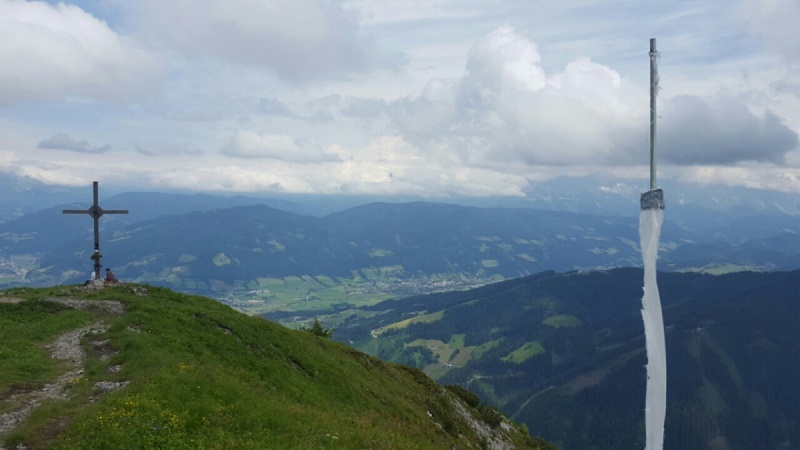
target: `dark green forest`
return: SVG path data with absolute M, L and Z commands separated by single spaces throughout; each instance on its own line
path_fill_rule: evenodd
M 542 436 L 564 449 L 640 449 L 644 447 L 644 406 L 646 354 L 641 316 L 642 270 L 619 269 L 601 272 L 560 274 L 548 272 L 463 292 L 444 293 L 385 302 L 352 316 L 333 336 L 387 359 L 420 367 L 443 383 L 460 385 L 477 393 L 481 399 L 540 432 Z M 800 429 L 800 351 L 796 344 L 800 335 L 800 272 L 742 273 L 717 276 L 686 273 L 660 273 L 658 279 L 664 311 L 668 366 L 668 402 L 664 448 L 699 449 L 757 449 L 796 448 Z M 409 321 L 416 317 L 434 319 Z

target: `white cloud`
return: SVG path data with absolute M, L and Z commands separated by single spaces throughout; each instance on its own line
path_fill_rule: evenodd
M 96 154 L 100 153 L 104 153 L 111 150 L 111 146 L 107 144 L 100 146 L 94 146 L 85 140 L 77 141 L 69 137 L 69 134 L 59 133 L 50 138 L 40 141 L 37 147 L 41 149 L 50 149 L 67 150 L 80 153 L 92 153 Z
M 764 43 L 775 52 L 795 64 L 800 64 L 800 34 L 797 24 L 800 13 L 800 3 L 796 0 L 742 0 L 739 5 L 739 12 L 754 33 L 763 39 Z
M 230 62 L 268 68 L 287 80 L 325 78 L 335 75 L 368 69 L 375 61 L 370 44 L 359 37 L 357 23 L 337 2 L 324 0 L 233 0 L 222 2 L 214 0 L 187 0 L 179 1 L 141 0 L 128 6 L 136 18 L 140 32 L 189 56 L 211 56 Z
M 86 171 L 87 167 L 78 165 L 64 165 L 57 163 L 49 163 L 33 161 L 15 161 L 13 172 L 17 175 L 30 178 L 41 182 L 47 184 L 66 186 L 74 186 L 85 185 L 91 182 L 90 173 Z
M 152 185 L 160 188 L 196 190 L 198 186 L 203 186 L 203 191 L 218 192 L 277 192 L 311 193 L 315 191 L 302 176 L 297 176 L 284 165 L 272 166 L 270 170 L 258 165 L 245 166 L 220 164 L 212 166 L 175 166 L 151 172 L 146 175 Z
M 472 47 L 463 77 L 454 84 L 434 79 L 419 96 L 391 104 L 392 118 L 405 139 L 424 149 L 427 156 L 449 152 L 457 163 L 472 167 L 491 167 L 504 171 L 519 162 L 529 166 L 602 165 L 633 165 L 646 163 L 648 158 L 649 104 L 646 92 L 632 85 L 613 69 L 584 57 L 573 60 L 559 73 L 546 74 L 536 45 L 509 26 L 503 26 L 491 32 Z M 658 100 L 667 106 L 658 111 L 666 118 L 659 122 L 660 159 L 677 164 L 732 164 L 742 161 L 757 161 L 781 164 L 788 153 L 799 146 L 797 133 L 787 126 L 784 119 L 769 110 L 757 115 L 751 112 L 744 98 L 724 97 L 677 96 Z
M 0 151 L 0 169 L 7 170 L 12 169 L 14 164 L 16 160 L 16 156 L 14 152 L 6 151 Z
M 238 158 L 272 159 L 297 163 L 310 163 L 336 161 L 340 159 L 338 155 L 326 151 L 319 145 L 309 140 L 293 136 L 267 133 L 261 134 L 251 131 L 240 131 L 221 148 L 221 153 L 227 156 Z
M 133 147 L 137 153 L 146 156 L 178 156 L 182 155 L 191 156 L 199 156 L 205 154 L 204 150 L 188 142 L 169 144 L 146 142 L 136 142 Z
M 343 3 L 346 9 L 357 11 L 360 24 L 366 25 L 386 25 L 404 22 L 427 21 L 438 19 L 443 20 L 467 19 L 479 16 L 481 12 L 470 7 L 465 0 L 390 0 L 386 1 L 362 0 L 348 0 Z
M 784 192 L 800 192 L 800 168 L 783 168 L 770 165 L 727 166 L 697 165 L 693 166 L 672 167 L 668 169 L 670 177 L 685 182 L 703 184 L 719 184 L 731 186 L 740 186 L 757 189 L 773 190 Z
M 41 2 L 0 0 L 0 105 L 26 98 L 51 98 L 72 97 L 95 98 L 116 98 L 142 83 L 158 69 L 157 60 L 135 43 L 111 30 L 106 23 L 92 16 L 76 6 L 60 3 L 54 6 Z
M 471 89 L 476 89 L 478 95 L 490 95 L 499 93 L 506 90 L 519 91 L 536 91 L 542 89 L 546 83 L 545 71 L 540 67 L 541 59 L 536 44 L 516 32 L 513 27 L 506 25 L 491 32 L 475 44 L 468 53 L 469 58 L 466 67 L 467 73 L 463 82 Z
M 548 77 L 541 65 L 541 57 L 535 44 L 507 25 L 495 30 L 477 42 L 470 51 L 465 74 L 456 84 L 434 80 L 417 99 L 400 101 L 393 112 L 394 120 L 406 139 L 425 148 L 450 149 L 461 163 L 471 166 L 492 166 L 517 163 L 554 165 L 599 163 L 604 164 L 623 162 L 632 150 L 632 139 L 637 128 L 645 129 L 646 98 L 643 92 L 630 85 L 616 71 L 585 58 L 580 58 L 566 65 L 563 71 Z
M 694 96 L 676 96 L 666 103 L 663 114 L 665 118 L 659 122 L 660 159 L 677 164 L 714 164 L 727 165 L 744 161 L 768 162 L 778 164 L 784 163 L 787 153 L 797 148 L 799 143 L 797 133 L 785 125 L 774 113 L 767 111 L 760 117 L 752 113 L 745 104 L 733 98 L 725 97 L 706 99 Z

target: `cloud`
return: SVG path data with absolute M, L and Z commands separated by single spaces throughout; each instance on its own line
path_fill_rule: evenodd
M 522 195 L 522 188 L 527 185 L 527 177 L 520 175 L 511 175 L 481 168 L 467 168 L 438 163 L 422 157 L 414 148 L 397 136 L 382 136 L 360 147 L 334 149 L 342 155 L 342 160 L 307 164 L 279 160 L 251 159 L 247 165 L 231 164 L 222 161 L 213 166 L 189 166 L 185 164 L 153 170 L 146 176 L 157 186 L 185 189 L 196 189 L 196 185 L 202 185 L 204 190 L 261 192 L 265 191 L 326 194 L 375 195 L 416 195 L 426 197 L 437 197 L 451 195 L 472 195 L 479 196 L 502 195 Z
M 0 104 L 16 101 L 27 98 L 55 98 L 67 96 L 108 99 L 120 97 L 131 89 L 143 84 L 157 72 L 159 65 L 157 59 L 130 40 L 117 34 L 104 22 L 90 15 L 77 6 L 64 4 L 52 5 L 42 2 L 0 0 Z
M 509 170 L 513 165 L 540 166 L 594 165 L 603 166 L 647 164 L 648 159 L 649 103 L 646 91 L 634 86 L 613 69 L 584 57 L 571 61 L 559 72 L 548 74 L 543 68 L 538 46 L 509 26 L 503 26 L 486 35 L 471 48 L 463 76 L 455 82 L 432 80 L 418 97 L 391 102 L 388 109 L 393 122 L 405 140 L 423 149 L 428 157 L 451 157 L 453 164 Z M 659 159 L 676 164 L 734 164 L 744 161 L 783 163 L 787 154 L 798 146 L 798 136 L 777 113 L 767 111 L 760 115 L 753 114 L 743 100 L 731 97 L 679 96 L 666 100 L 666 106 L 658 111 L 665 117 L 659 124 Z
M 385 100 L 353 97 L 345 98 L 344 100 L 342 108 L 342 114 L 351 117 L 370 119 L 379 117 L 385 114 L 388 105 Z
M 156 39 L 189 56 L 210 56 L 234 63 L 272 69 L 283 78 L 288 80 L 325 78 L 334 75 L 370 69 L 377 56 L 370 44 L 359 36 L 357 23 L 336 1 L 318 0 L 276 0 L 266 1 L 234 0 L 223 2 L 212 0 L 186 0 L 180 1 L 142 0 L 130 6 L 143 32 Z
M 69 137 L 68 134 L 59 133 L 50 138 L 40 141 L 37 147 L 41 149 L 50 149 L 67 150 L 80 153 L 90 153 L 95 154 L 104 153 L 111 150 L 112 147 L 108 144 L 100 146 L 93 146 L 85 140 L 77 141 Z
M 462 83 L 469 89 L 478 91 L 474 93 L 481 96 L 506 90 L 521 91 L 538 91 L 545 87 L 547 81 L 544 71 L 540 65 L 541 59 L 536 44 L 516 32 L 513 27 L 506 25 L 496 29 L 481 39 L 470 49 L 466 66 L 467 73 Z
M 430 21 L 435 20 L 452 21 L 456 19 L 469 19 L 481 16 L 481 11 L 471 9 L 469 2 L 462 0 L 404 0 L 400 2 L 392 2 L 388 1 L 378 2 L 371 0 L 346 0 L 346 7 L 358 11 L 360 23 L 367 25 L 378 26 L 392 25 L 404 22 Z
M 658 154 L 659 159 L 681 165 L 696 164 L 715 164 L 728 165 L 746 161 L 765 162 L 779 164 L 783 163 L 788 152 L 798 147 L 798 134 L 784 124 L 778 116 L 768 111 L 759 117 L 752 113 L 746 105 L 732 98 L 724 97 L 713 99 L 705 99 L 695 96 L 684 95 L 671 98 L 663 108 L 663 119 L 659 121 Z
M 797 21 L 800 16 L 800 3 L 796 0 L 742 0 L 739 4 L 738 11 L 747 23 L 751 31 L 762 39 L 771 50 L 796 64 L 800 64 L 800 41 L 797 30 Z
M 146 156 L 179 156 L 183 155 L 190 156 L 199 156 L 205 154 L 204 150 L 187 142 L 168 145 L 156 143 L 148 143 L 136 142 L 133 147 L 137 153 Z
M 283 116 L 292 118 L 296 118 L 298 116 L 289 109 L 285 103 L 273 98 L 260 98 L 258 104 L 259 112 L 266 115 Z
M 221 153 L 230 157 L 241 158 L 270 159 L 296 163 L 312 163 L 340 161 L 339 156 L 325 151 L 322 146 L 309 140 L 288 135 L 272 134 L 261 134 L 251 131 L 240 131 L 221 148 Z
M 433 80 L 418 98 L 396 101 L 392 114 L 393 120 L 405 139 L 428 149 L 449 149 L 461 164 L 472 166 L 492 166 L 524 163 L 532 165 L 609 164 L 627 161 L 634 147 L 634 139 L 639 131 L 646 128 L 646 94 L 626 81 L 614 70 L 585 58 L 576 59 L 565 66 L 562 72 L 548 76 L 542 67 L 537 45 L 507 26 L 503 26 L 493 31 L 477 42 L 470 51 L 464 75 L 455 83 Z
M 670 176 L 682 182 L 705 184 L 721 184 L 731 186 L 741 186 L 749 188 L 771 190 L 782 192 L 800 192 L 800 169 L 779 167 L 772 165 L 751 165 L 747 167 L 717 166 L 708 166 L 695 165 L 691 166 L 674 166 L 669 168 Z

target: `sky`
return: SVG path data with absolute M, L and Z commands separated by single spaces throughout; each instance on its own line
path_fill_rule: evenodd
M 50 185 L 83 186 L 92 182 L 143 189 L 239 193 L 365 194 L 434 197 L 461 196 L 522 196 L 533 183 L 558 177 L 603 176 L 649 187 L 649 140 L 650 38 L 657 38 L 659 83 L 657 132 L 658 178 L 678 182 L 740 186 L 800 193 L 800 0 L 674 0 L 666 3 L 635 0 L 136 0 L 79 0 L 68 2 L 0 0 L 0 172 L 29 177 Z

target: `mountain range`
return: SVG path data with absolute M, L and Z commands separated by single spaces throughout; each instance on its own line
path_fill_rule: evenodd
M 484 208 L 436 203 L 371 203 L 316 218 L 270 207 L 245 197 L 182 196 L 169 194 L 124 194 L 102 202 L 106 209 L 118 209 L 130 204 L 130 215 L 103 215 L 101 237 L 105 265 L 114 268 L 119 276 L 132 281 L 162 284 L 203 293 L 256 283 L 260 278 L 293 276 L 364 277 L 364 270 L 387 271 L 407 277 L 444 273 L 491 279 L 513 278 L 546 270 L 586 270 L 640 265 L 637 219 L 522 208 Z M 800 254 L 800 222 L 796 216 L 781 215 L 739 219 L 738 234 L 719 228 L 729 239 L 710 240 L 704 233 L 666 220 L 661 241 L 662 268 L 671 271 L 724 266 L 773 270 L 795 268 Z M 43 210 L 0 224 L 0 247 L 6 255 L 36 255 L 37 265 L 26 272 L 25 282 L 42 284 L 79 282 L 87 278 L 92 247 L 91 218 L 61 215 L 61 207 Z M 729 240 L 744 241 L 733 245 Z

